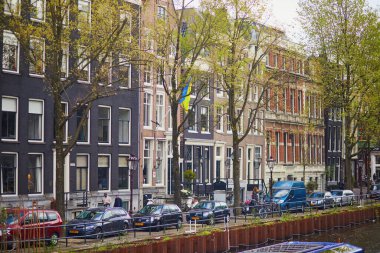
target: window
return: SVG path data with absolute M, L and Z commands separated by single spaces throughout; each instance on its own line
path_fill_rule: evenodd
M 231 133 L 232 131 L 231 125 L 230 116 L 229 108 L 227 108 L 226 120 L 227 126 L 227 133 Z
M 226 152 L 227 156 L 226 154 L 226 168 L 227 178 L 232 178 L 232 173 L 233 163 L 232 159 L 233 161 L 233 152 L 232 147 L 227 147 Z
M 1 138 L 4 139 L 13 140 L 17 140 L 17 131 L 18 115 L 17 110 L 18 112 L 18 100 L 17 98 L 7 97 L 2 97 L 2 102 L 1 109 L 2 107 L 1 118 Z
M 284 87 L 282 96 L 283 102 L 283 110 L 286 114 L 287 110 L 287 105 L 288 107 L 287 102 L 287 95 L 288 93 L 286 87 L 285 89 Z
M 131 117 L 131 113 L 130 109 L 119 108 L 119 143 L 122 144 L 130 144 L 130 127 Z
M 196 108 L 194 105 L 189 105 L 189 109 L 188 122 L 188 130 L 191 131 L 197 131 L 196 117 L 197 113 Z
M 161 6 L 158 6 L 158 12 L 157 14 L 158 18 L 165 20 L 166 18 L 166 11 L 165 7 Z
M 276 54 L 275 53 L 273 57 L 274 63 L 274 67 L 276 67 L 277 69 L 278 65 L 278 55 Z
M 145 139 L 144 142 L 144 155 L 143 174 L 143 184 L 150 185 L 152 181 L 152 140 Z
M 120 57 L 119 58 L 119 76 L 120 86 L 124 88 L 130 88 L 131 86 L 131 64 L 129 63 L 127 58 L 123 56 L 122 56 Z
M 85 115 L 85 108 L 83 107 L 78 109 L 76 118 L 77 120 L 77 127 L 79 127 L 79 125 L 81 129 L 80 129 L 77 141 L 87 143 L 89 140 L 89 115 Z M 84 121 L 82 125 L 80 126 L 80 124 L 83 117 L 84 119 Z
M 144 84 L 149 85 L 151 84 L 151 77 L 152 67 L 150 63 L 147 63 L 144 68 Z
M 79 0 L 78 3 L 78 23 L 79 29 L 82 29 L 88 27 L 88 25 L 91 21 L 91 2 L 86 0 Z
M 44 67 L 44 59 L 45 49 L 44 40 L 40 39 L 31 39 L 30 42 L 30 59 L 31 59 L 29 63 L 29 73 L 33 75 L 43 75 L 45 70 Z
M 19 43 L 15 35 L 10 32 L 6 31 L 3 31 L 3 51 L 2 64 L 2 68 L 4 71 L 19 72 Z
M 159 141 L 157 142 L 156 159 L 156 184 L 163 184 L 163 165 L 165 160 L 163 159 L 164 157 L 164 141 Z
M 164 95 L 162 94 L 157 94 L 156 97 L 156 118 L 157 128 L 164 128 Z
M 85 191 L 87 190 L 88 182 L 88 155 L 77 155 L 76 160 L 76 191 Z
M 42 184 L 43 186 L 42 179 L 42 163 L 43 165 L 42 159 L 42 155 L 40 154 L 28 154 L 28 172 L 27 176 L 28 188 L 28 193 L 31 194 L 35 194 L 42 193 Z
M 284 149 L 284 163 L 287 163 L 288 161 L 288 146 L 287 148 L 288 142 L 288 133 L 284 133 L 283 135 L 284 141 L 283 139 L 284 143 L 283 145 Z
M 300 74 L 301 73 L 302 65 L 301 61 L 297 61 L 297 73 Z
M 173 124 L 172 119 L 171 110 L 171 106 L 168 106 L 168 110 L 167 114 L 168 120 L 168 129 L 172 129 L 172 122 Z
M 112 57 L 110 56 L 106 56 L 102 54 L 102 55 L 99 56 L 97 70 L 99 78 L 98 79 L 99 85 L 110 85 L 112 82 Z
M 28 127 L 28 139 L 31 140 L 42 141 L 43 139 L 43 101 L 37 100 L 29 100 Z
M 163 86 L 165 82 L 164 78 L 165 74 L 163 69 L 160 67 L 158 67 L 156 71 L 157 77 L 157 85 L 159 86 Z
M 303 111 L 302 101 L 303 99 L 302 91 L 300 90 L 298 90 L 298 98 L 297 96 L 298 103 L 297 101 L 298 107 L 298 112 L 301 114 Z
M 4 3 L 4 13 L 8 14 L 19 15 L 20 13 L 20 0 L 5 0 Z
M 262 147 L 260 146 L 255 146 L 254 150 L 254 154 L 255 162 L 257 162 L 257 166 L 255 166 L 255 175 L 254 173 L 255 178 L 260 178 L 260 163 L 258 162 L 258 158 L 262 158 Z
M 201 106 L 201 131 L 204 132 L 209 132 L 209 108 L 207 107 Z
M 89 82 L 90 80 L 90 63 L 86 52 L 84 47 L 79 47 L 78 52 L 78 79 L 82 81 Z
M 149 127 L 151 127 L 152 115 L 152 94 L 148 93 L 144 93 L 144 126 Z
M 103 155 L 99 155 L 101 156 L 98 156 L 98 190 L 109 190 L 109 186 L 110 160 L 110 156 Z
M 110 137 L 111 133 L 110 130 L 111 130 L 110 125 L 111 108 L 109 107 L 103 107 L 99 106 L 98 109 L 98 142 L 101 143 L 110 143 Z
M 132 22 L 131 13 L 130 13 L 126 11 L 121 11 L 120 16 L 121 25 L 125 24 L 123 28 L 123 31 L 122 36 L 127 39 L 126 40 L 130 42 L 131 40 Z
M 210 97 L 210 77 L 208 76 L 203 76 L 202 79 L 202 81 L 200 85 L 201 85 L 201 92 L 200 94 L 201 98 L 209 99 Z
M 121 189 L 129 189 L 129 173 L 131 173 L 130 169 L 129 171 L 128 157 L 126 156 L 119 156 L 118 161 L 118 188 Z
M 253 88 L 253 101 L 257 103 L 259 98 L 258 87 L 256 84 Z
M 39 21 L 44 21 L 45 19 L 45 0 L 31 0 L 30 3 L 31 4 L 30 17 L 32 20 Z
M 257 175 L 253 173 L 253 151 L 252 147 L 247 147 L 247 179 L 249 180 L 253 178 L 258 178 L 258 176 L 255 176 Z M 249 181 L 248 183 L 250 183 Z
M 285 70 L 286 70 L 286 58 L 284 55 L 282 58 L 282 69 Z
M 16 194 L 16 179 L 17 159 L 17 155 L 15 154 L 7 154 L 4 153 L 0 154 L 0 181 L 1 193 L 2 195 L 9 194 Z
M 216 78 L 216 95 L 219 97 L 223 97 L 223 76 L 219 74 L 218 74 Z
M 223 132 L 223 108 L 220 106 L 219 105 L 216 109 L 216 130 L 222 132 Z
M 294 111 L 294 101 L 295 91 L 296 90 L 292 89 L 290 91 L 290 105 L 291 109 L 290 107 L 290 111 L 293 115 Z
M 279 146 L 280 138 L 280 133 L 278 132 L 277 131 L 275 135 L 276 137 L 275 143 L 276 147 L 276 161 L 278 162 L 280 161 L 279 157 L 280 159 L 280 144 Z
M 62 57 L 61 74 L 61 78 L 66 78 L 68 77 L 69 69 L 69 46 L 67 44 L 63 44 L 62 49 Z

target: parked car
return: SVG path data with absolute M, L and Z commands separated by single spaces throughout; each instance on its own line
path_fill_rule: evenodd
M 145 228 L 154 227 L 158 231 L 164 227 L 173 226 L 177 227 L 178 229 L 182 227 L 183 218 L 182 217 L 182 211 L 177 205 L 173 204 L 153 204 L 151 205 L 147 205 L 140 210 L 133 216 L 133 220 L 135 228 Z
M 328 192 L 315 192 L 311 193 L 307 199 L 308 206 L 311 207 L 316 207 L 325 209 L 328 207 L 334 207 L 335 205 L 334 199 L 331 193 L 331 192 L 326 191 Z
M 66 232 L 67 230 L 67 236 L 80 238 L 84 237 L 95 238 L 99 239 L 105 236 L 125 233 L 130 226 L 131 218 L 126 210 L 122 208 L 118 207 L 98 207 L 96 208 L 90 208 L 83 211 L 74 219 L 67 223 Z
M 306 200 L 306 190 L 305 185 L 303 181 L 277 181 L 273 186 L 273 202 L 279 206 L 281 210 L 291 210 L 291 209 L 295 210 L 300 209 L 304 210 L 305 206 L 307 205 Z
M 198 223 L 208 223 L 209 225 L 213 225 L 217 221 L 221 221 L 226 220 L 224 221 L 229 222 L 230 216 L 230 210 L 225 202 L 217 201 L 201 201 L 187 214 L 186 218 L 188 222 L 192 221 L 196 221 Z
M 380 184 L 375 184 L 370 186 L 369 197 L 372 198 L 380 198 Z
M 332 190 L 331 192 L 335 202 L 335 204 L 340 206 L 347 205 L 353 205 L 355 199 L 353 191 L 349 190 Z
M 3 229 L 0 234 L 0 242 L 7 242 L 7 249 L 16 249 L 17 245 L 22 241 L 41 241 L 43 240 L 53 246 L 57 245 L 58 239 L 62 233 L 62 220 L 58 212 L 54 210 L 36 209 L 15 209 L 6 209 L 6 217 L 5 224 L 3 224 Z

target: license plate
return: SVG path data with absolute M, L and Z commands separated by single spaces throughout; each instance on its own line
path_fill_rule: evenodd
M 136 221 L 135 226 L 143 226 L 145 224 L 141 222 L 137 222 Z
M 199 217 L 195 216 L 194 217 L 193 215 L 192 220 L 199 220 Z
M 311 203 L 311 206 L 316 205 L 313 203 Z
M 70 232 L 69 230 L 70 234 L 78 234 L 80 232 L 77 230 L 70 230 Z

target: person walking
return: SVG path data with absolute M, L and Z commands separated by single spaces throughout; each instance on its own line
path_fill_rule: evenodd
M 114 207 L 122 207 L 122 199 L 118 196 L 120 195 L 116 195 L 115 202 L 114 203 Z
M 112 199 L 111 201 L 111 198 L 106 194 L 108 193 L 104 193 L 103 202 L 103 206 L 108 207 L 110 207 Z

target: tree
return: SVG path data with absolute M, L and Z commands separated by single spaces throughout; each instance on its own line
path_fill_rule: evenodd
M 376 29 L 377 18 L 376 13 L 367 7 L 365 0 L 348 0 L 344 1 L 330 0 L 305 0 L 300 2 L 300 9 L 299 13 L 301 17 L 302 25 L 308 37 L 307 43 L 310 47 L 312 53 L 319 56 L 319 68 L 316 74 L 313 78 L 323 86 L 324 104 L 326 108 L 337 107 L 342 109 L 344 133 L 344 154 L 345 180 L 347 188 L 352 188 L 353 184 L 351 162 L 352 158 L 356 156 L 355 147 L 358 142 L 357 134 L 358 128 L 363 109 L 364 102 L 363 98 L 370 93 L 370 80 L 374 81 L 373 76 L 373 52 L 376 51 L 374 43 L 371 43 L 371 39 L 376 36 L 378 29 Z
M 169 100 L 171 118 L 172 120 L 172 142 L 173 158 L 172 169 L 174 172 L 174 202 L 181 207 L 181 183 L 179 167 L 179 143 L 180 137 L 186 128 L 186 122 L 190 114 L 180 108 L 180 102 L 183 97 L 189 96 L 189 94 L 182 96 L 182 90 L 191 82 L 193 86 L 197 86 L 195 98 L 192 104 L 195 106 L 209 93 L 203 91 L 207 84 L 201 77 L 203 71 L 199 67 L 199 60 L 201 59 L 204 48 L 207 48 L 217 40 L 216 31 L 220 23 L 218 19 L 218 14 L 212 11 L 213 1 L 202 1 L 199 9 L 187 8 L 192 1 L 181 0 L 173 3 L 178 10 L 167 9 L 168 13 L 161 17 L 154 25 L 151 30 L 156 32 L 150 35 L 156 45 L 155 52 L 149 55 L 147 59 L 155 65 L 159 71 L 159 75 Z M 189 111 L 193 110 L 190 106 Z
M 29 72 L 43 77 L 44 91 L 50 95 L 54 105 L 54 127 L 55 141 L 53 145 L 56 152 L 56 206 L 61 216 L 65 218 L 64 195 L 64 158 L 76 144 L 77 139 L 86 123 L 89 110 L 95 100 L 113 95 L 123 88 L 130 89 L 126 82 L 127 77 L 123 71 L 131 61 L 135 60 L 138 52 L 138 42 L 134 37 L 137 31 L 131 27 L 137 27 L 137 8 L 125 1 L 110 0 L 87 2 L 60 0 L 41 1 L 4 1 L 4 8 L 7 14 L 2 16 L 2 24 L 19 42 L 29 65 Z M 69 119 L 74 117 L 78 113 L 82 115 L 80 122 L 73 133 L 68 138 L 67 143 L 64 143 L 64 128 Z M 69 106 L 66 112 L 62 106 L 62 101 L 69 101 Z M 118 69 L 117 76 L 115 69 Z

